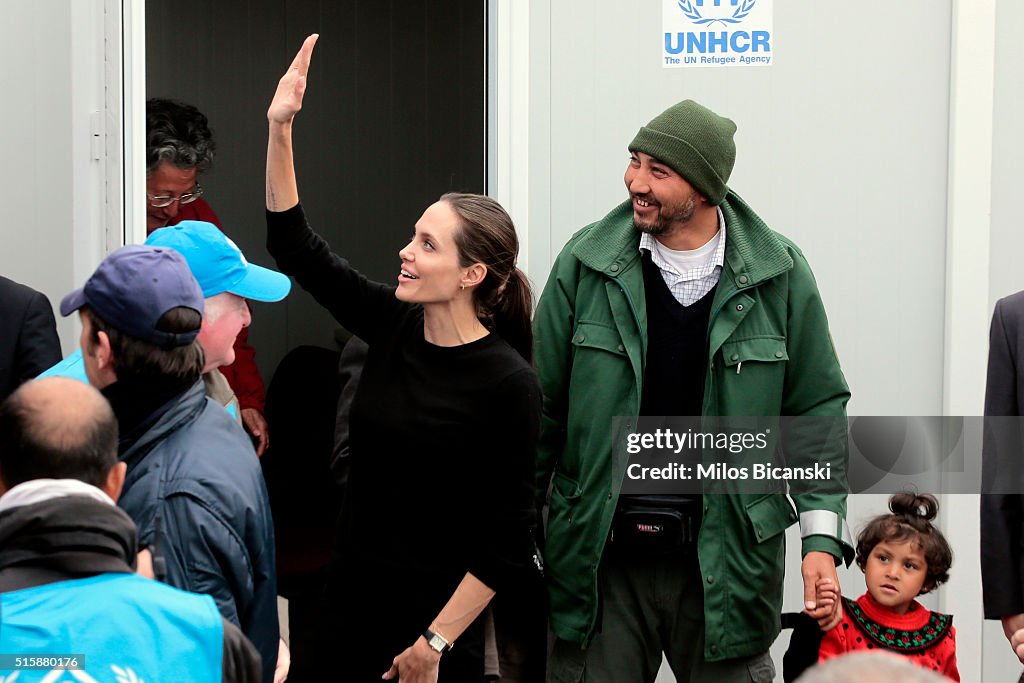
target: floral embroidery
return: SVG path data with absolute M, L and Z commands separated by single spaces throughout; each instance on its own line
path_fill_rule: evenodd
M 901 653 L 920 653 L 939 643 L 947 634 L 952 625 L 952 616 L 931 611 L 929 621 L 922 628 L 911 631 L 890 628 L 871 619 L 857 602 L 844 597 L 843 604 L 847 613 L 853 616 L 853 623 L 876 645 Z

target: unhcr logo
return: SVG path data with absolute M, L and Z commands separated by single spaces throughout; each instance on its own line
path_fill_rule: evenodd
M 720 21 L 723 25 L 740 23 L 750 12 L 756 4 L 756 0 L 730 0 L 725 6 L 727 15 L 730 7 L 732 8 L 730 16 L 720 16 L 724 13 L 719 11 L 723 6 L 722 0 L 710 0 L 709 4 L 710 8 L 709 13 L 718 16 L 704 17 L 700 10 L 705 6 L 705 0 L 679 0 L 678 4 L 683 13 L 694 23 L 700 25 L 709 25 Z
M 770 7 L 759 7 L 759 0 L 670 0 L 675 6 L 676 16 L 682 15 L 689 24 L 686 29 L 673 31 L 666 25 L 664 35 L 665 66 L 693 65 L 770 64 L 771 57 Z M 770 0 L 760 0 L 760 5 L 770 5 Z M 762 21 L 754 23 L 755 15 L 761 15 Z M 767 14 L 767 23 L 762 19 Z

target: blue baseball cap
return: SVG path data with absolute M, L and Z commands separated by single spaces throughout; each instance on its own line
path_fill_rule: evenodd
M 61 302 L 60 313 L 66 316 L 86 305 L 104 321 L 118 330 L 138 339 L 166 348 L 189 345 L 196 337 L 200 328 L 182 333 L 170 333 L 157 329 L 158 321 L 170 310 L 177 307 L 186 307 L 197 311 L 201 317 L 204 310 L 204 295 L 183 256 L 174 250 L 141 245 L 127 245 L 108 255 L 82 287 L 66 295 Z
M 249 263 L 236 245 L 214 225 L 208 222 L 187 220 L 174 225 L 154 230 L 146 240 L 146 245 L 170 248 L 182 254 L 207 298 L 226 292 L 248 299 L 265 302 L 279 301 L 289 293 L 291 286 L 290 279 L 281 273 Z

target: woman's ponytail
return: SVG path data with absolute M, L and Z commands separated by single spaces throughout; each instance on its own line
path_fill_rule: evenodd
M 524 273 L 516 267 L 519 245 L 514 225 L 509 215 L 498 202 L 484 195 L 449 193 L 441 197 L 458 216 L 461 224 L 454 237 L 459 253 L 461 266 L 466 267 L 479 262 L 487 267 L 487 275 L 475 289 L 473 294 L 479 318 L 509 343 L 523 358 L 532 363 L 532 331 L 531 322 L 533 302 L 531 286 Z
M 499 290 L 495 309 L 491 312 L 496 331 L 518 352 L 529 362 L 532 363 L 532 343 L 533 337 L 531 324 L 533 301 L 531 286 L 524 272 L 515 266 L 504 286 Z

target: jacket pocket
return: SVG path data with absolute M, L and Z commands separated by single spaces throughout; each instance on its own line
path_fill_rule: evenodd
M 772 493 L 760 497 L 746 504 L 745 508 L 752 532 L 758 543 L 771 539 L 782 533 L 799 518 L 785 494 L 781 493 Z
M 730 339 L 723 344 L 715 359 L 715 381 L 713 399 L 720 411 L 733 415 L 750 415 L 771 416 L 780 414 L 784 392 L 789 358 L 785 338 L 781 336 L 763 335 Z
M 734 367 L 740 364 L 752 361 L 763 362 L 772 362 L 785 361 L 789 359 L 785 338 L 776 336 L 760 336 L 728 341 L 722 345 L 722 359 L 725 367 Z
M 563 597 L 556 599 L 562 603 L 578 603 L 581 594 L 585 594 L 590 581 L 584 569 L 589 558 L 597 556 L 592 548 L 593 534 L 586 534 L 587 524 L 580 525 L 578 517 L 585 506 L 581 497 L 582 489 L 577 481 L 561 473 L 556 473 L 553 479 L 548 511 L 547 530 L 543 548 L 546 562 L 545 571 L 552 580 L 555 593 L 561 593 Z
M 552 493 L 557 495 L 566 501 L 574 501 L 580 497 L 582 493 L 582 489 L 577 481 L 560 472 L 556 472 L 553 478 L 552 489 Z
M 616 328 L 608 324 L 581 320 L 577 325 L 572 338 L 572 343 L 576 352 L 582 349 L 592 349 L 604 351 L 621 356 L 626 356 L 626 349 Z

